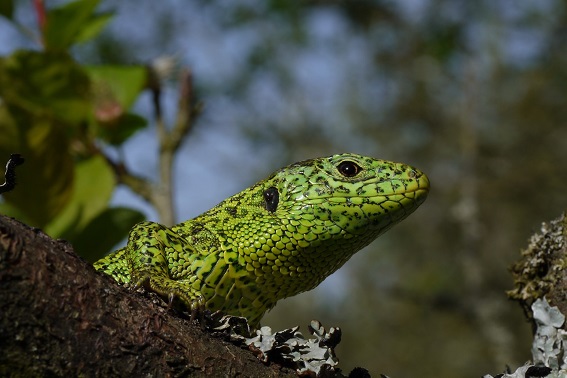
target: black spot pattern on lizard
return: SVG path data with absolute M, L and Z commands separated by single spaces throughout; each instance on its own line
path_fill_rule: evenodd
M 134 228 L 127 246 L 95 264 L 97 268 L 112 275 L 121 282 L 145 282 L 144 286 L 166 297 L 175 295 L 190 308 L 204 307 L 246 317 L 253 325 L 279 300 L 313 288 L 342 265 L 356 252 L 416 209 L 425 199 L 429 184 L 425 175 L 406 165 L 349 154 L 341 154 L 292 164 L 275 172 L 266 179 L 233 196 L 196 218 L 179 224 L 169 229 L 153 222 L 145 222 Z M 278 194 L 277 204 L 271 194 L 266 199 L 265 193 L 268 188 L 274 188 Z

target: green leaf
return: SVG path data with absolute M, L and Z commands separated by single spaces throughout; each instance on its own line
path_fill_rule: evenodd
M 6 18 L 11 20 L 13 16 L 14 4 L 13 0 L 1 0 L 0 3 L 0 15 L 6 17 Z
M 102 66 L 93 66 L 85 67 L 92 81 L 95 102 L 102 103 L 105 101 L 114 100 L 121 106 L 123 113 L 132 106 L 144 88 L 147 80 L 148 70 L 142 66 L 121 66 L 106 65 Z
M 8 202 L 0 202 L 0 214 L 1 214 L 12 217 L 19 220 L 20 221 L 27 224 L 32 224 L 30 220 L 28 218 L 25 213 L 21 212 L 21 210 L 17 207 Z M 0 196 L 1 200 L 2 196 Z
M 72 193 L 74 172 L 72 159 L 69 154 L 69 139 L 62 129 L 53 125 L 49 119 L 35 119 L 15 108 L 10 112 L 7 106 L 0 106 L 0 123 L 2 130 L 0 137 L 0 156 L 8 158 L 11 153 L 20 153 L 25 159 L 25 163 L 16 169 L 16 180 L 17 184 L 14 190 L 3 195 L 4 200 L 18 211 L 11 214 L 8 209 L 7 215 L 17 216 L 23 213 L 30 225 L 37 227 L 43 227 L 60 212 L 70 199 Z
M 89 261 L 93 262 L 101 258 L 127 236 L 133 225 L 144 220 L 145 218 L 144 214 L 136 210 L 120 207 L 122 208 L 108 208 L 99 214 L 78 234 L 70 240 L 78 254 Z
M 61 212 L 71 198 L 74 185 L 74 162 L 70 152 L 71 138 L 92 116 L 89 98 L 89 79 L 85 72 L 65 53 L 46 53 L 31 51 L 19 51 L 6 58 L 0 58 L 0 96 L 2 105 L 0 107 L 0 152 L 8 157 L 10 153 L 21 153 L 27 162 L 19 168 L 17 174 L 18 184 L 14 190 L 4 196 L 6 201 L 23 213 L 31 225 L 42 228 Z
M 0 58 L 0 97 L 3 101 L 11 106 L 15 106 L 42 119 L 57 119 L 56 125 L 62 122 L 73 125 L 80 125 L 91 116 L 91 108 L 89 96 L 90 81 L 86 73 L 67 53 L 24 51 L 18 51 L 7 58 Z
M 82 43 L 94 38 L 101 32 L 114 15 L 115 14 L 111 12 L 107 12 L 96 15 L 92 15 L 90 19 L 86 21 L 82 28 L 79 32 L 75 37 L 75 43 Z
M 111 144 L 116 146 L 120 145 L 130 137 L 137 131 L 147 126 L 147 121 L 145 118 L 133 113 L 126 113 L 119 117 L 115 122 L 109 123 L 100 123 L 97 129 L 96 135 Z
M 79 232 L 95 217 L 106 208 L 116 183 L 114 175 L 110 167 L 102 156 L 95 156 L 80 162 L 75 165 L 75 183 L 72 196 L 67 205 L 56 218 L 45 227 L 45 231 L 51 236 L 72 239 L 75 234 Z
M 80 37 L 82 37 L 83 29 L 88 25 L 90 20 L 94 17 L 93 13 L 100 0 L 79 0 L 68 3 L 60 7 L 50 9 L 47 13 L 47 19 L 46 26 L 43 32 L 43 39 L 46 50 L 67 50 Z
M 114 145 L 119 145 L 136 132 L 147 125 L 147 121 L 141 117 L 127 111 L 137 99 L 146 84 L 148 71 L 144 66 L 91 66 L 86 69 L 91 78 L 94 98 L 94 117 L 97 123 L 94 127 L 95 135 Z

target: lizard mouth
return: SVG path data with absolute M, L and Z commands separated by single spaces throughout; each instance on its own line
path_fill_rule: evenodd
M 421 173 L 414 179 L 405 179 L 395 178 L 376 180 L 368 182 L 354 190 L 348 190 L 340 188 L 332 189 L 323 186 L 317 187 L 313 187 L 308 191 L 300 194 L 295 201 L 305 202 L 313 204 L 320 203 L 327 201 L 334 202 L 345 202 L 357 204 L 356 199 L 363 199 L 382 198 L 386 199 L 390 197 L 395 198 L 407 197 L 423 203 L 429 192 L 430 185 L 429 180 L 425 174 Z
M 375 234 L 380 235 L 413 213 L 425 200 L 429 192 L 429 181 L 426 175 L 422 174 L 412 180 L 391 179 L 391 192 L 381 193 L 376 192 L 354 197 L 330 196 L 326 199 L 332 206 L 330 217 L 333 223 L 347 233 L 359 236 L 369 234 Z M 383 185 L 385 180 L 380 183 L 374 183 L 374 185 Z

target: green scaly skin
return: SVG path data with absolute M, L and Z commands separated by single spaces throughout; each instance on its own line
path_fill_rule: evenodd
M 142 286 L 172 300 L 177 297 L 192 311 L 205 309 L 218 310 L 227 314 L 246 317 L 252 325 L 257 325 L 265 312 L 273 307 L 278 300 L 312 289 L 340 267 L 355 253 L 414 211 L 426 198 L 429 188 L 429 181 L 425 174 L 407 165 L 350 154 L 341 154 L 296 163 L 278 170 L 266 179 L 225 200 L 202 215 L 169 228 L 153 222 L 141 222 L 131 229 L 127 246 L 96 262 L 95 268 L 109 274 L 121 283 L 133 282 L 136 287 Z

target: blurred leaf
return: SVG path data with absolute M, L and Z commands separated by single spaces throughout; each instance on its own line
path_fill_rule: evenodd
M 137 131 L 143 128 L 147 125 L 147 121 L 145 118 L 133 113 L 126 113 L 119 117 L 115 122 L 103 124 L 101 123 L 98 128 L 97 136 L 103 139 L 113 145 L 120 145 Z
M 78 254 L 89 261 L 93 262 L 101 258 L 127 236 L 133 225 L 144 220 L 145 218 L 144 214 L 136 210 L 120 207 L 122 208 L 110 208 L 105 210 L 99 214 L 77 235 L 70 240 Z
M 79 0 L 68 3 L 60 7 L 50 9 L 47 13 L 47 19 L 46 26 L 43 32 L 43 41 L 47 50 L 56 50 L 65 51 L 75 42 L 80 38 L 86 38 L 82 33 L 90 34 L 82 30 L 86 27 L 92 29 L 95 25 L 88 26 L 91 20 L 96 17 L 93 13 L 100 0 Z M 94 32 L 94 29 L 89 32 Z
M 26 214 L 20 211 L 22 210 L 8 202 L 0 202 L 0 214 L 1 214 L 12 217 L 19 220 L 20 221 L 27 224 L 31 224 L 31 222 L 28 218 Z M 1 195 L 0 198 L 4 198 Z
M 14 7 L 14 3 L 13 0 L 3 0 L 1 1 L 0 2 L 0 15 L 5 17 L 9 19 L 12 19 Z
M 91 78 L 94 97 L 94 112 L 97 123 L 95 134 L 114 145 L 119 145 L 136 132 L 147 125 L 147 121 L 143 117 L 127 112 L 146 85 L 147 77 L 147 68 L 140 66 L 94 66 L 86 68 Z
M 79 33 L 75 38 L 75 42 L 80 43 L 85 42 L 97 36 L 112 18 L 114 14 L 110 12 L 92 16 L 83 26 Z
M 89 75 L 91 77 L 95 99 L 95 103 L 101 104 L 110 99 L 116 100 L 122 108 L 124 112 L 131 107 L 145 86 L 147 79 L 147 69 L 142 66 L 91 66 L 86 68 Z
M 84 227 L 96 216 L 107 207 L 108 203 L 115 186 L 115 180 L 113 172 L 105 160 L 102 156 L 95 156 L 80 162 L 75 165 L 75 183 L 71 199 L 67 205 L 55 219 L 45 227 L 45 231 L 53 237 L 59 237 L 72 239 L 75 233 Z
M 24 165 L 18 167 L 16 180 L 17 184 L 15 190 L 4 194 L 3 198 L 11 205 L 18 208 L 19 212 L 24 213 L 30 224 L 36 227 L 42 227 L 59 213 L 70 198 L 73 184 L 73 161 L 68 153 L 69 141 L 66 135 L 60 128 L 56 127 L 48 120 L 31 119 L 15 109 L 10 114 L 3 105 L 0 109 L 0 124 L 2 128 L 2 134 L 0 138 L 0 156 L 8 157 L 10 153 L 21 153 L 26 160 Z M 17 214 L 7 213 L 8 215 L 17 216 Z M 13 119 L 14 114 L 18 122 Z
M 89 79 L 84 70 L 65 53 L 56 53 L 52 52 L 44 53 L 32 51 L 19 51 L 6 58 L 0 58 L 0 96 L 5 103 L 18 107 L 43 119 L 50 119 L 55 118 L 71 125 L 77 125 L 83 123 L 91 115 L 89 97 Z
M 7 151 L 11 151 L 5 156 L 0 155 L 0 166 L 5 165 L 11 153 L 16 153 L 15 149 L 19 148 L 19 141 L 21 132 L 18 128 L 12 116 L 9 112 L 6 106 L 0 103 L 0 150 Z
M 0 136 L 0 153 L 7 155 L 15 152 L 23 154 L 27 163 L 18 170 L 18 185 L 15 190 L 5 195 L 5 200 L 25 214 L 29 224 L 38 227 L 43 227 L 53 219 L 67 204 L 73 191 L 74 163 L 70 153 L 70 139 L 74 131 L 91 117 L 90 105 L 88 97 L 89 80 L 84 71 L 66 53 L 44 53 L 32 51 L 19 51 L 6 58 L 0 58 L 0 96 L 3 106 L 0 107 L 0 125 L 2 129 Z

